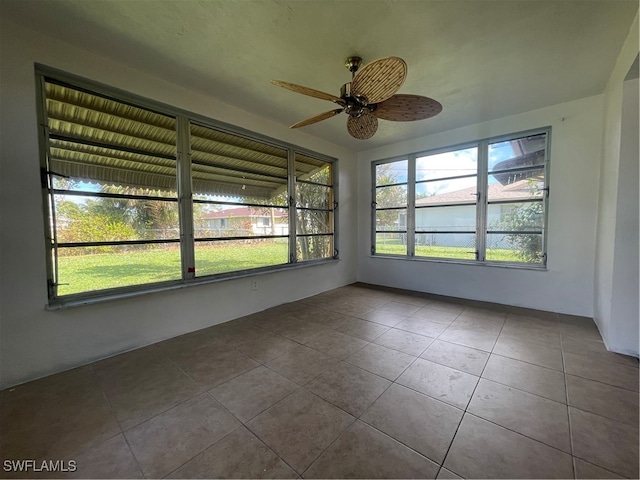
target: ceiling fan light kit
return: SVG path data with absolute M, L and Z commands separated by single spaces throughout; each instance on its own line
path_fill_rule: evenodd
M 300 128 L 330 118 L 343 112 L 348 115 L 347 130 L 354 138 L 364 140 L 372 137 L 378 129 L 378 118 L 393 121 L 414 121 L 433 117 L 442 111 L 442 105 L 435 100 L 424 96 L 407 94 L 396 94 L 406 79 L 407 66 L 404 60 L 398 57 L 386 57 L 370 63 L 359 69 L 363 59 L 353 55 L 345 60 L 345 66 L 352 74 L 352 81 L 342 85 L 339 97 L 310 88 L 282 81 L 272 80 L 274 85 L 309 96 L 334 102 L 341 107 L 295 123 L 289 128 Z

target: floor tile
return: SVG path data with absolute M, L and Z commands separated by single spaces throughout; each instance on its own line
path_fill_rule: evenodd
M 315 319 L 316 322 L 330 327 L 335 329 L 336 327 L 344 324 L 354 317 L 349 316 L 339 312 L 328 310 L 323 310 L 323 313 L 318 315 Z
M 392 327 L 396 325 L 407 318 L 407 315 L 376 309 L 366 314 L 361 317 L 365 320 L 387 326 Z
M 339 324 L 333 327 L 336 330 L 342 333 L 356 337 L 371 342 L 387 331 L 389 327 L 357 318 L 351 318 L 349 317 Z
M 237 428 L 240 424 L 232 415 L 227 412 L 214 400 L 205 393 L 180 405 L 125 432 L 127 440 L 146 477 L 163 477 Z
M 179 336 L 155 344 L 163 353 L 174 359 L 181 355 L 211 344 L 218 345 L 219 350 L 230 350 L 232 347 L 225 346 L 215 339 L 208 333 L 208 329 L 204 329 Z M 136 351 L 130 353 L 138 352 Z
M 256 367 L 260 364 L 238 351 L 216 343 L 209 343 L 193 350 L 183 351 L 172 353 L 175 363 L 181 368 L 192 378 L 205 389 L 209 389 Z
M 459 316 L 456 319 L 451 325 L 452 328 L 475 330 L 492 334 L 499 334 L 504 323 L 504 319 L 497 319 L 485 317 L 480 317 L 466 316 L 464 313 Z
M 638 359 L 634 357 L 623 355 L 608 351 L 602 341 L 585 340 L 583 339 L 563 336 L 562 341 L 562 347 L 563 351 L 587 356 L 595 360 L 623 365 L 638 368 Z
M 232 322 L 226 322 L 207 329 L 207 331 L 212 338 L 225 345 L 235 347 L 249 341 L 255 341 L 264 337 L 268 334 L 262 329 L 254 327 L 240 326 Z
M 573 477 L 572 459 L 570 455 L 524 436 L 469 414 L 465 414 L 443 466 L 466 478 L 552 478 L 565 479 Z
M 425 350 L 421 357 L 428 360 L 444 365 L 475 375 L 480 376 L 489 357 L 489 353 L 483 351 L 446 342 L 440 340 L 436 340 Z
M 622 479 L 623 477 L 578 458 L 574 456 L 575 478 L 578 479 Z
M 438 463 L 442 463 L 463 415 L 463 411 L 447 404 L 394 383 L 368 410 L 360 419 Z
M 548 369 L 524 362 L 492 354 L 481 377 L 500 383 L 562 403 L 566 403 L 566 396 L 564 375 L 560 372 Z
M 73 456 L 77 467 L 76 471 L 64 476 L 66 478 L 125 478 L 129 479 L 136 478 L 143 478 L 143 474 L 128 445 L 123 435 L 119 434 L 83 452 Z
M 638 368 L 605 362 L 582 355 L 564 352 L 565 367 L 565 371 L 569 374 L 593 380 L 637 392 L 639 388 L 639 372 Z
M 419 356 L 434 340 L 434 338 L 421 335 L 394 328 L 392 328 L 374 340 L 374 343 L 415 356 Z
M 161 380 L 167 371 L 175 367 L 171 359 L 158 347 L 153 345 L 124 353 L 93 363 L 91 367 L 100 386 L 107 396 L 129 391 L 144 382 L 152 379 Z M 207 343 L 211 341 L 207 338 Z
M 397 383 L 413 389 L 460 408 L 466 408 L 475 387 L 479 379 L 478 377 L 423 359 L 419 358 L 398 378 Z
M 461 479 L 463 478 L 459 476 L 443 467 L 442 466 L 436 478 L 439 479 Z
M 33 459 L 37 460 L 64 459 L 112 437 L 120 433 L 120 428 L 110 407 L 95 379 L 91 367 L 82 367 L 2 391 L 0 414 L 0 451 L 3 459 Z
M 315 349 L 338 359 L 343 359 L 359 350 L 368 344 L 367 341 L 332 330 L 330 330 L 317 336 L 312 341 L 305 343 L 309 347 Z
M 388 380 L 346 363 L 342 362 L 330 368 L 306 386 L 307 389 L 329 402 L 356 417 L 360 416 L 391 384 Z
M 339 439 L 318 458 L 304 474 L 304 478 L 435 478 L 439 466 L 380 432 L 358 421 L 342 434 Z
M 628 478 L 639 478 L 639 458 L 638 425 L 630 426 L 587 412 L 569 406 L 574 455 L 596 465 Z
M 569 405 L 587 411 L 631 425 L 638 425 L 639 419 L 639 393 L 582 378 L 571 375 L 566 375 Z
M 377 308 L 376 310 L 386 312 L 407 316 L 411 315 L 420 309 L 420 306 L 418 306 L 406 303 L 393 302 L 389 302 Z
M 346 359 L 346 361 L 363 369 L 393 381 L 417 358 L 408 354 L 373 343 L 361 349 Z
M 557 349 L 561 349 L 561 337 L 559 333 L 554 331 L 547 331 L 535 328 L 530 328 L 522 326 L 512 327 L 505 324 L 500 334 L 513 339 L 531 343 L 535 343 L 547 347 Z
M 258 478 L 298 478 L 298 474 L 289 467 L 275 454 L 250 432 L 244 427 L 240 427 L 172 473 L 168 478 Z
M 265 336 L 260 339 L 247 342 L 237 346 L 236 349 L 260 363 L 266 363 L 299 346 L 300 344 L 287 338 L 277 335 L 270 335 Z
M 336 362 L 336 359 L 314 349 L 300 345 L 266 364 L 266 366 L 294 382 L 300 385 L 304 385 L 319 375 Z
M 458 316 L 458 313 L 451 313 L 446 311 L 433 308 L 430 308 L 430 305 L 427 305 L 411 315 L 411 318 L 414 318 L 442 324 L 447 325 L 451 324 Z
M 350 415 L 318 397 L 303 390 L 299 390 L 250 421 L 246 426 L 265 443 L 289 465 L 293 467 L 300 474 L 356 419 Z
M 296 321 L 280 328 L 275 329 L 275 332 L 298 343 L 307 343 L 323 333 L 329 330 L 329 327 L 318 323 L 308 323 L 296 320 Z
M 460 304 L 441 300 L 430 299 L 429 303 L 427 305 L 428 308 L 438 310 L 457 315 L 459 315 L 466 307 Z
M 296 384 L 268 368 L 261 366 L 241 375 L 210 390 L 210 394 L 232 413 L 237 418 L 244 423 L 285 397 L 298 388 Z
M 498 332 L 492 333 L 484 332 L 463 328 L 455 328 L 452 326 L 439 336 L 439 339 L 452 343 L 489 352 L 492 350 L 498 336 Z
M 147 378 L 141 379 L 139 383 L 124 390 L 120 389 L 114 393 L 105 392 L 111 406 L 123 430 L 126 430 L 168 409 L 203 392 L 202 388 L 186 374 L 174 365 L 170 365 L 161 372 L 150 373 Z
M 424 336 L 436 337 L 447 329 L 448 325 L 414 317 L 410 317 L 400 323 L 394 328 L 407 331 Z
M 563 404 L 481 378 L 469 405 L 467 411 L 477 416 L 571 454 L 571 449 L 567 406 Z
M 564 371 L 562 353 L 561 349 L 554 349 L 541 345 L 518 340 L 511 336 L 500 335 L 493 349 L 492 353 L 548 368 L 560 371 Z
M 501 311 L 488 308 L 476 307 L 468 307 L 459 315 L 466 317 L 472 317 L 491 320 L 497 322 L 504 323 L 507 317 L 508 313 L 504 311 Z

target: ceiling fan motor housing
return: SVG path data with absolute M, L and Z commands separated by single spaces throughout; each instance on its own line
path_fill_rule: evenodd
M 351 116 L 360 117 L 364 112 L 368 105 L 367 98 L 363 95 L 353 95 L 351 89 L 351 82 L 347 82 L 341 86 L 341 97 L 345 103 L 344 112 Z

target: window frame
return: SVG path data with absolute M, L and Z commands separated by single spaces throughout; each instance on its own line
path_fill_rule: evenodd
M 551 126 L 537 128 L 504 134 L 473 141 L 396 156 L 371 162 L 371 258 L 390 258 L 403 260 L 488 266 L 536 270 L 547 270 L 548 258 L 548 233 L 551 151 Z M 532 232 L 541 235 L 542 247 L 541 263 L 533 263 L 491 260 L 487 260 L 487 237 L 494 232 L 487 228 L 489 199 L 488 198 L 488 179 L 491 172 L 488 167 L 488 157 L 489 145 L 542 134 L 545 134 L 545 154 L 544 161 L 541 165 L 526 167 L 531 169 L 540 168 L 544 170 L 544 186 L 541 201 L 543 210 L 541 232 Z M 416 185 L 428 182 L 424 180 L 416 181 L 416 160 L 421 157 L 453 152 L 477 147 L 477 166 L 476 173 L 463 176 L 476 176 L 477 180 L 476 200 L 467 203 L 476 207 L 475 226 L 476 259 L 417 256 L 415 249 L 416 229 L 416 210 L 431 207 L 416 207 Z M 404 161 L 408 161 L 407 184 L 407 204 L 406 254 L 376 253 L 376 236 L 378 232 L 376 225 L 376 190 L 384 185 L 376 185 L 376 166 L 385 164 Z M 517 203 L 534 202 L 531 200 L 514 199 L 507 203 Z M 445 177 L 445 179 L 461 178 L 462 176 Z M 440 207 L 452 206 L 444 202 Z M 515 233 L 529 233 L 519 231 Z M 433 179 L 437 181 L 444 179 Z
M 46 282 L 48 302 L 46 309 L 55 309 L 175 289 L 233 279 L 339 261 L 339 159 L 324 154 L 173 106 L 137 95 L 117 88 L 41 64 L 35 63 L 35 69 L 39 157 L 45 243 Z M 57 295 L 57 243 L 56 239 L 52 176 L 48 165 L 50 148 L 45 86 L 48 79 L 65 84 L 72 88 L 108 98 L 118 102 L 176 118 L 176 190 L 179 213 L 179 239 L 182 271 L 180 279 L 149 283 L 62 295 Z M 193 217 L 193 205 L 199 201 L 193 199 L 191 163 L 190 124 L 201 126 L 284 150 L 287 154 L 287 186 L 288 204 L 280 207 L 289 211 L 289 228 L 288 233 L 289 257 L 287 263 L 283 264 L 199 276 L 192 270 L 195 265 L 195 241 Z M 331 180 L 331 235 L 333 239 L 333 253 L 331 257 L 308 260 L 298 260 L 294 249 L 297 238 L 296 223 L 296 182 L 295 159 L 296 153 L 330 164 Z

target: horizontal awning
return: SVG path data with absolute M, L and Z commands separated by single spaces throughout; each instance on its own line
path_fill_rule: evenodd
M 154 190 L 176 190 L 176 120 L 173 116 L 149 110 L 70 86 L 55 80 L 46 79 L 46 103 L 49 132 L 49 168 L 53 174 L 79 181 L 111 185 L 123 185 Z M 205 194 L 262 199 L 270 199 L 286 190 L 288 174 L 287 149 L 193 123 L 190 129 L 193 190 L 195 194 Z M 301 179 L 308 178 L 328 165 L 325 161 L 296 153 L 296 176 Z

